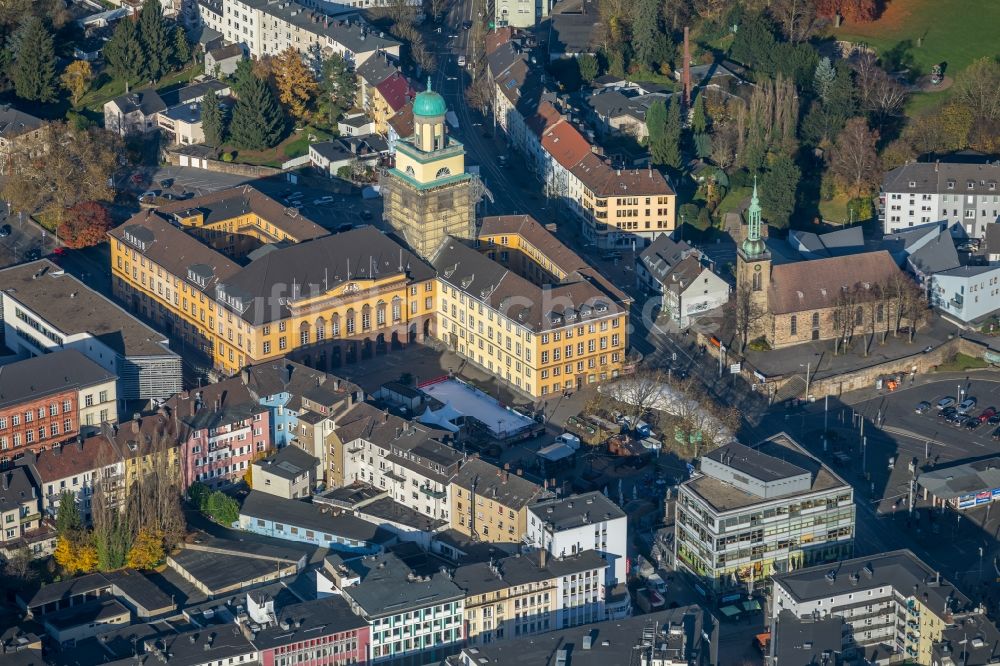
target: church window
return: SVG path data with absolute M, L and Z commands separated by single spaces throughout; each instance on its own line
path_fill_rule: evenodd
M 818 312 L 814 312 L 812 315 L 812 327 L 817 329 L 820 325 L 820 316 Z
M 876 315 L 876 319 L 877 323 L 882 323 L 884 319 L 884 304 L 877 304 Z
M 752 291 L 761 291 L 762 287 L 762 277 L 760 272 L 754 272 L 752 280 Z
M 797 335 L 797 315 L 792 315 L 790 319 L 790 335 L 795 336 Z
M 860 306 L 858 306 L 855 311 L 855 326 L 860 326 L 863 321 L 863 308 Z
M 436 178 L 446 177 L 451 175 L 450 169 L 448 167 L 444 167 L 439 169 L 436 174 Z
M 415 176 L 415 172 L 412 166 L 407 166 L 405 170 L 406 175 L 413 177 Z

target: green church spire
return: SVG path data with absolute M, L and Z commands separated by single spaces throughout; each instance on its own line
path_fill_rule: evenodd
M 742 249 L 745 255 L 749 257 L 755 257 L 765 252 L 766 248 L 761 238 L 761 209 L 759 201 L 756 174 L 754 180 L 754 187 L 750 204 L 747 211 L 748 217 L 748 231 L 747 236 L 742 245 Z

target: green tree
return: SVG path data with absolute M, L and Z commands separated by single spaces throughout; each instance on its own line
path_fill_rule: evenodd
M 837 71 L 831 62 L 830 57 L 824 57 L 819 62 L 816 68 L 814 76 L 814 88 L 818 97 L 819 97 L 825 105 L 828 102 L 832 89 L 837 77 Z
M 233 83 L 232 87 L 237 97 L 243 96 L 249 91 L 257 77 L 253 70 L 254 62 L 249 59 L 243 59 L 238 62 L 235 70 L 232 76 Z
M 328 123 L 332 126 L 346 110 L 352 107 L 357 93 L 357 78 L 346 60 L 338 54 L 333 54 L 329 57 L 322 60 L 319 87 L 319 108 L 322 115 L 326 118 Z
M 82 528 L 82 523 L 81 518 L 77 504 L 75 494 L 69 490 L 64 490 L 61 494 L 56 519 L 56 530 L 58 536 L 65 536 L 78 531 Z
M 145 0 L 139 15 L 138 24 L 139 37 L 147 59 L 145 63 L 144 74 L 150 79 L 155 81 L 168 71 L 173 60 L 173 44 L 168 33 L 166 22 L 163 16 L 160 0 Z
M 698 157 L 703 159 L 709 157 L 712 151 L 711 135 L 704 133 L 699 133 L 694 135 L 693 140 L 695 151 Z
M 174 62 L 178 68 L 182 68 L 190 61 L 192 56 L 190 43 L 188 41 L 186 32 L 180 25 L 176 25 L 173 30 L 172 41 Z
M 795 195 L 801 176 L 799 168 L 791 158 L 783 154 L 771 155 L 768 167 L 761 176 L 759 193 L 763 216 L 772 226 L 779 228 L 787 228 L 790 218 L 795 206 Z
M 705 106 L 704 93 L 699 93 L 695 99 L 693 106 L 691 124 L 691 130 L 696 134 L 701 134 L 705 133 L 708 125 L 708 121 Z
M 137 79 L 145 68 L 145 56 L 142 45 L 139 40 L 136 25 L 130 20 L 121 20 L 117 24 L 111 37 L 105 45 L 103 53 L 106 62 L 114 75 L 125 80 L 127 84 Z
M 215 491 L 208 496 L 206 504 L 206 513 L 216 521 L 224 525 L 229 525 L 235 522 L 239 519 L 239 505 L 236 500 L 221 491 Z
M 647 112 L 648 143 L 651 157 L 654 164 L 666 166 L 675 169 L 679 169 L 681 165 L 680 142 L 681 130 L 680 107 L 679 102 L 672 102 L 668 105 L 664 102 L 658 100 L 652 104 Z
M 211 92 L 202 99 L 201 108 L 202 125 L 205 137 L 205 141 L 209 146 L 217 147 L 223 144 L 226 138 L 226 120 L 225 113 L 216 94 Z
M 229 127 L 229 131 L 232 142 L 243 149 L 260 150 L 272 147 L 280 141 L 284 128 L 284 122 L 279 105 L 267 83 L 255 76 L 249 83 L 245 92 L 241 94 L 235 105 Z
M 17 32 L 11 73 L 16 95 L 24 100 L 40 102 L 51 102 L 55 100 L 58 87 L 58 80 L 56 74 L 56 60 L 52 35 L 39 17 L 31 16 L 23 22 Z
M 643 69 L 647 69 L 655 60 L 658 36 L 660 32 L 658 23 L 660 4 L 657 0 L 637 0 L 632 25 L 632 37 L 636 58 Z
M 583 54 L 577 59 L 579 67 L 580 75 L 584 82 L 591 83 L 599 74 L 599 63 L 595 56 L 588 54 Z
M 212 491 L 205 484 L 198 482 L 194 482 L 188 489 L 188 496 L 191 501 L 197 508 L 200 512 L 206 512 L 207 508 L 207 500 Z
M 755 69 L 755 79 L 760 80 L 762 75 L 772 74 L 775 70 L 774 55 L 776 43 L 772 25 L 762 14 L 747 14 L 739 25 L 731 50 L 732 57 L 739 62 Z

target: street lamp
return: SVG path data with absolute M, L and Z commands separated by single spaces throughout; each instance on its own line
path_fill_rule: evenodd
M 809 398 L 810 376 L 811 364 L 811 360 L 805 364 L 806 372 L 805 379 L 806 387 L 805 392 L 807 402 Z M 804 367 L 800 362 L 799 367 Z

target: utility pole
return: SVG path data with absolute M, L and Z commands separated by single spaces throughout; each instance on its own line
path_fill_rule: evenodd
M 866 468 L 866 437 L 862 437 L 862 470 L 863 476 L 867 477 Z

